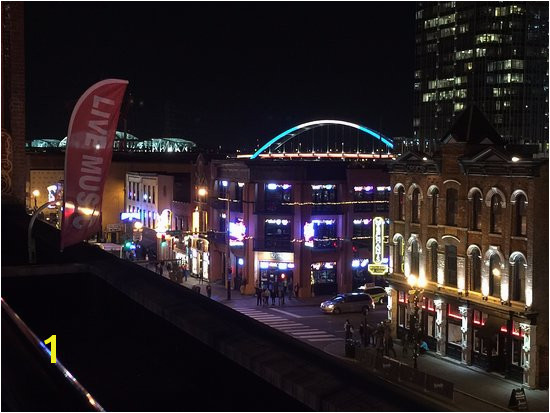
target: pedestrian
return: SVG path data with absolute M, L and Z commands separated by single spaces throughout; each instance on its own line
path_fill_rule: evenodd
M 354 332 L 353 327 L 348 318 L 346 321 L 344 325 L 345 335 L 345 340 L 352 339 L 353 335 Z
M 280 290 L 279 291 L 279 307 L 281 304 L 285 304 L 285 294 L 284 289 Z
M 187 265 L 185 265 L 184 268 L 184 277 L 186 282 L 187 282 L 189 273 L 189 270 Z
M 384 331 L 383 327 L 380 323 L 376 328 L 375 335 L 375 344 L 377 356 L 382 356 L 384 353 Z
M 292 298 L 293 291 L 293 287 L 292 282 L 290 282 L 288 288 L 288 299 L 291 300 Z
M 386 339 L 386 344 L 388 356 L 391 351 L 393 355 L 393 358 L 397 358 L 395 348 L 394 350 L 393 343 L 393 338 L 390 336 L 392 335 L 388 335 Z
M 359 331 L 360 339 L 362 346 L 365 347 L 366 345 L 365 341 L 365 337 L 366 331 L 365 326 L 363 322 L 361 322 L 359 327 Z
M 373 333 L 372 335 L 373 329 L 371 325 L 367 323 L 365 326 L 365 346 L 370 346 L 373 339 Z
M 212 289 L 210 284 L 207 284 L 206 289 L 207 294 L 208 298 L 211 298 L 212 293 Z
M 270 293 L 272 304 L 272 306 L 275 306 L 275 299 L 277 295 L 276 290 L 273 286 Z
M 266 306 L 268 305 L 269 295 L 270 297 L 270 292 L 268 288 L 265 288 L 263 292 L 264 301 L 264 305 Z
M 402 356 L 404 356 L 408 355 L 409 341 L 408 337 L 407 336 L 403 336 L 401 340 L 402 344 Z
M 299 283 L 296 283 L 294 287 L 294 292 L 295 298 L 298 298 L 299 296 L 299 290 L 300 288 Z
M 420 354 L 425 354 L 429 349 L 426 341 L 422 339 L 421 342 L 419 350 L 420 350 Z
M 164 267 L 163 263 L 160 263 L 160 275 L 163 276 Z
M 260 288 L 258 287 L 256 287 L 255 296 L 256 294 L 257 302 L 257 306 L 261 306 L 262 304 L 262 292 Z

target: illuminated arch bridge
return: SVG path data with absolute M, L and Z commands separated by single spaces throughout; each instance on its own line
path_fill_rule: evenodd
M 391 157 L 390 153 L 393 148 L 393 143 L 391 139 L 372 129 L 350 122 L 338 120 L 317 120 L 295 126 L 277 135 L 262 146 L 253 155 L 239 155 L 239 157 L 252 159 L 261 158 L 351 158 L 362 159 L 386 157 Z

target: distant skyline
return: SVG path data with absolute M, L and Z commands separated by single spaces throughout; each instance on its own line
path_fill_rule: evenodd
M 387 136 L 412 136 L 414 46 L 414 2 L 284 3 L 181 2 L 157 3 L 142 2 L 94 3 L 25 2 L 26 82 L 27 138 L 65 137 L 72 108 L 81 94 L 90 86 L 101 79 L 115 77 L 129 80 L 129 90 L 135 101 L 128 111 L 128 131 L 140 138 L 178 136 L 192 140 L 201 145 L 232 150 L 262 143 L 292 126 L 308 121 L 330 118 L 356 122 L 380 131 Z

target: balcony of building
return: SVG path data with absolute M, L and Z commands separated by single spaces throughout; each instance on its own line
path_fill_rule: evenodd
M 255 238 L 253 243 L 255 251 L 262 251 L 285 252 L 293 252 L 294 250 L 293 244 L 290 239 L 268 238 Z

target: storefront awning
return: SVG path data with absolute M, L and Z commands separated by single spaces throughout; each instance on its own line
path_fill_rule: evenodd
M 481 338 L 490 338 L 499 332 L 502 326 L 506 326 L 507 320 L 502 318 L 491 315 L 489 315 L 485 322 L 483 326 L 479 328 L 477 332 L 477 336 Z

